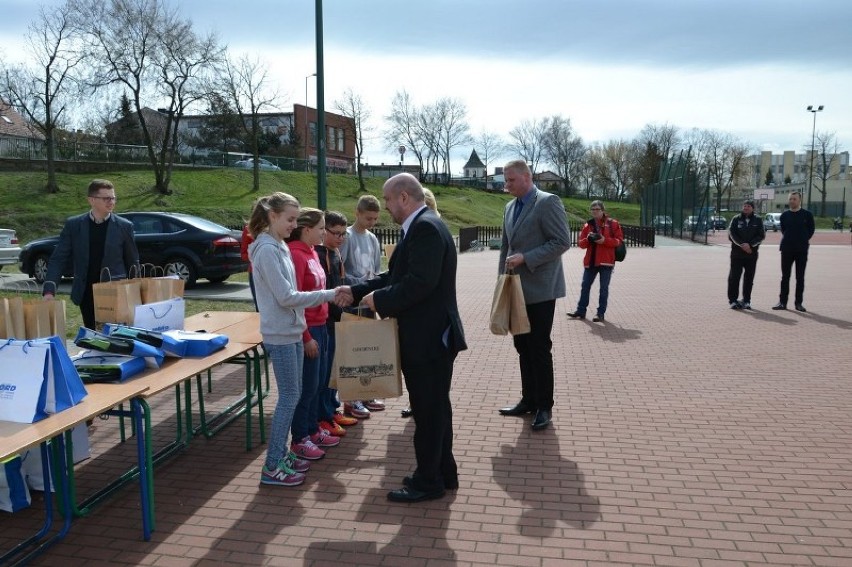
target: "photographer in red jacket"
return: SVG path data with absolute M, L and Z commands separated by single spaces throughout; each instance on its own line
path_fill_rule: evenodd
M 578 240 L 579 246 L 586 250 L 584 261 L 584 271 L 580 297 L 575 311 L 566 314 L 570 317 L 576 319 L 585 319 L 586 313 L 590 298 L 591 287 L 598 275 L 600 275 L 600 287 L 598 307 L 594 322 L 604 322 L 608 299 L 608 290 L 615 262 L 615 249 L 620 245 L 624 238 L 622 229 L 618 221 L 609 217 L 606 213 L 603 202 L 595 199 L 589 207 L 593 218 L 589 219 L 583 227 Z

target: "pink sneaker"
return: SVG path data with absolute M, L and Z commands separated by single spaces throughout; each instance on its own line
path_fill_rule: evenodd
M 300 442 L 291 444 L 291 451 L 299 458 L 309 460 L 319 460 L 325 456 L 325 452 L 313 443 L 310 437 L 304 437 Z
M 298 473 L 307 473 L 310 468 L 310 462 L 307 460 L 299 459 L 293 451 L 288 451 L 288 452 L 284 459 L 284 463 L 288 466 L 287 467 Z
M 327 430 L 320 428 L 317 432 L 310 436 L 310 440 L 316 445 L 320 447 L 333 447 L 339 445 L 340 441 L 339 437 L 331 435 Z

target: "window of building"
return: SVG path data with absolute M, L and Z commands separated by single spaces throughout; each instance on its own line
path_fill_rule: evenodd
M 317 146 L 317 126 L 316 122 L 309 122 L 309 132 L 310 144 L 313 148 Z

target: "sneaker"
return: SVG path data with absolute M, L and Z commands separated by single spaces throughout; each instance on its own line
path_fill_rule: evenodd
M 323 421 L 319 422 L 319 428 L 325 430 L 330 434 L 337 437 L 342 437 L 346 435 L 346 430 L 332 420 L 327 421 Z
M 752 308 L 750 302 L 747 301 L 742 303 L 742 308 L 746 310 L 752 310 Z
M 365 407 L 361 401 L 345 402 L 344 405 L 344 412 L 348 415 L 360 419 L 366 419 L 370 417 L 370 411 Z
M 306 460 L 298 458 L 293 451 L 288 451 L 287 455 L 285 456 L 284 461 L 288 468 L 298 473 L 305 473 L 309 471 L 310 467 L 310 462 Z
M 317 460 L 322 459 L 325 455 L 325 451 L 316 446 L 311 440 L 310 436 L 306 436 L 300 442 L 291 444 L 291 449 L 298 458 L 309 460 Z
M 327 430 L 320 428 L 317 432 L 310 436 L 310 440 L 318 447 L 333 447 L 339 445 L 340 441 L 339 437 L 330 434 Z
M 286 460 L 282 459 L 276 468 L 271 471 L 265 464 L 263 467 L 260 482 L 262 484 L 284 486 L 296 486 L 304 483 L 306 476 L 302 473 L 294 471 L 286 465 Z
M 385 405 L 383 401 L 376 399 L 371 400 L 367 400 L 363 402 L 364 406 L 371 411 L 381 411 L 385 410 Z
M 332 419 L 336 424 L 345 427 L 356 425 L 358 423 L 358 419 L 344 415 L 341 411 L 340 413 L 335 413 Z
M 743 306 L 737 301 L 732 301 L 729 303 L 730 309 L 737 310 L 742 309 Z

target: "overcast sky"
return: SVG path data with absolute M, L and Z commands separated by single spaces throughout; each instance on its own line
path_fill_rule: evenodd
M 447 96 L 466 103 L 472 133 L 489 130 L 504 135 L 524 120 L 559 114 L 568 117 L 586 142 L 633 137 L 647 123 L 716 129 L 731 133 L 759 149 L 800 151 L 810 144 L 813 116 L 805 106 L 825 104 L 825 111 L 817 115 L 816 131 L 836 132 L 843 149 L 852 147 L 852 73 L 848 67 L 852 46 L 852 20 L 845 0 L 426 0 L 407 2 L 384 0 L 327 0 L 323 1 L 325 101 L 328 110 L 348 86 L 364 98 L 373 115 L 374 137 L 367 145 L 366 162 L 398 162 L 398 154 L 387 151 L 381 135 L 394 93 L 405 89 L 419 105 Z M 315 2 L 304 0 L 185 0 L 175 4 L 201 31 L 214 30 L 234 53 L 248 53 L 266 62 L 285 101 L 282 111 L 305 102 L 306 77 L 316 70 Z M 1 0 L 0 41 L 5 57 L 19 58 L 22 33 L 37 11 L 32 0 Z M 308 79 L 308 105 L 316 106 L 316 81 Z M 456 173 L 463 166 L 462 158 L 452 164 Z

